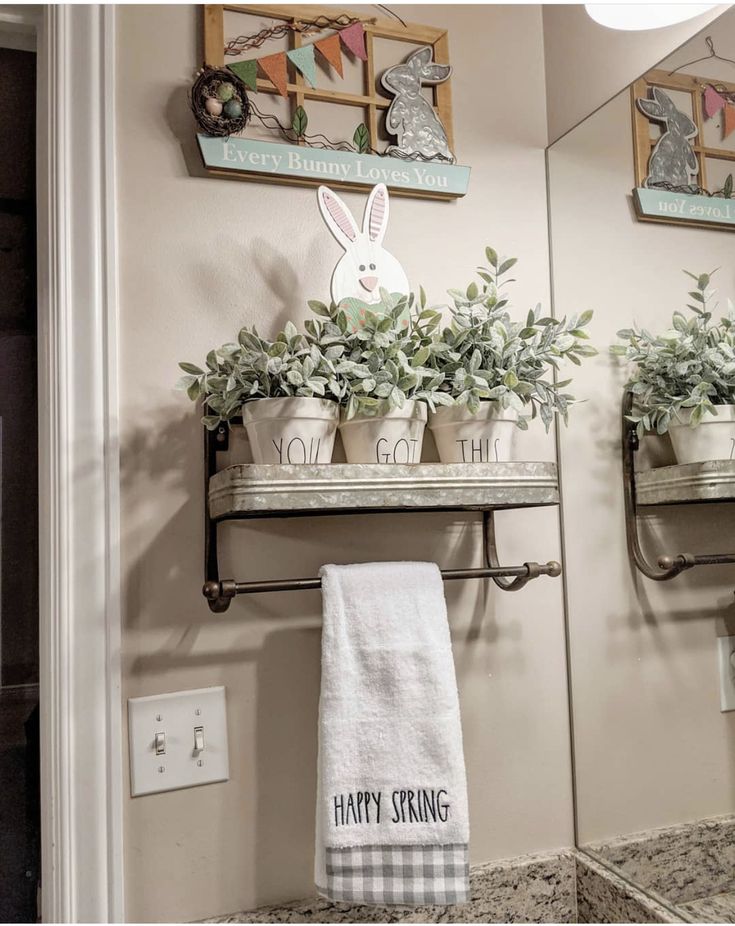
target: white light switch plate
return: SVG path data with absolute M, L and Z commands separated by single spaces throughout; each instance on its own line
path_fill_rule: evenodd
M 735 710 L 735 667 L 732 663 L 731 657 L 735 652 L 735 636 L 718 637 L 718 656 L 720 675 L 720 690 L 721 712 Z
M 128 713 L 131 791 L 133 797 L 146 794 L 190 787 L 229 779 L 229 768 L 225 694 L 225 688 L 220 686 L 138 698 L 128 699 Z M 156 741 L 166 751 L 157 753 Z M 196 749 L 198 728 L 200 743 L 201 749 Z

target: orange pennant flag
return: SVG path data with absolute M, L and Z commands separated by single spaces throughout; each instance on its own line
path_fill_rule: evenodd
M 288 97 L 288 92 L 287 85 L 288 81 L 287 72 L 287 61 L 285 51 L 256 59 L 258 63 L 265 75 L 273 84 L 282 97 Z
M 727 103 L 724 108 L 723 139 L 728 137 L 735 129 L 735 106 L 729 103 Z
M 315 43 L 315 47 L 329 64 L 336 70 L 341 78 L 343 78 L 343 72 L 342 55 L 340 47 L 340 38 L 338 32 L 332 35 Z

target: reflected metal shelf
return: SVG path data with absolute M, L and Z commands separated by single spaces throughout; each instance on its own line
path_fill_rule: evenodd
M 205 465 L 205 578 L 203 593 L 212 612 L 225 612 L 236 595 L 320 588 L 321 580 L 317 577 L 239 582 L 220 578 L 218 558 L 218 527 L 225 522 L 261 518 L 434 511 L 483 511 L 483 568 L 441 570 L 444 579 L 490 579 L 504 591 L 517 591 L 539 576 L 559 577 L 562 567 L 555 561 L 507 566 L 499 565 L 495 539 L 494 510 L 555 506 L 559 504 L 557 469 L 555 463 L 539 462 L 456 464 L 315 464 L 283 465 L 236 464 L 217 471 L 217 454 L 229 448 L 229 431 L 223 427 L 204 433 Z
M 735 553 L 694 554 L 686 552 L 673 555 L 659 555 L 656 567 L 648 561 L 642 549 L 639 533 L 638 509 L 645 506 L 721 502 L 735 501 L 735 461 L 718 461 L 662 467 L 656 469 L 637 471 L 635 458 L 640 446 L 635 424 L 629 420 L 633 408 L 634 398 L 631 390 L 624 390 L 622 406 L 622 466 L 626 540 L 630 558 L 641 573 L 653 581 L 665 581 L 674 578 L 684 571 L 698 566 L 729 565 L 735 564 Z
M 720 502 L 735 501 L 735 460 L 718 460 L 691 464 L 675 465 L 640 471 L 636 475 L 638 506 L 669 505 L 708 502 Z

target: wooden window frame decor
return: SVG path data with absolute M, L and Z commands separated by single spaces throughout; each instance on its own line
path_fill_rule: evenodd
M 356 147 L 353 140 L 340 142 L 333 147 L 309 147 L 305 137 L 286 140 L 276 134 L 273 142 L 250 138 L 245 135 L 217 136 L 199 131 L 197 139 L 204 166 L 209 174 L 245 180 L 315 187 L 323 183 L 333 188 L 366 191 L 383 181 L 393 194 L 450 201 L 467 193 L 470 168 L 456 164 L 452 121 L 451 76 L 432 84 L 433 102 L 426 110 L 430 119 L 436 118 L 443 129 L 454 161 L 439 157 L 405 156 L 377 152 L 381 142 L 379 124 L 394 98 L 378 94 L 373 48 L 374 39 L 386 39 L 396 43 L 432 47 L 432 65 L 449 66 L 448 32 L 443 29 L 364 15 L 337 7 L 287 6 L 205 5 L 204 10 L 204 65 L 222 70 L 226 65 L 225 11 L 233 11 L 288 24 L 309 24 L 323 18 L 332 22 L 344 15 L 347 21 L 360 21 L 364 31 L 364 93 L 350 93 L 331 88 L 311 87 L 295 67 L 285 84 L 292 117 L 311 101 L 351 106 L 363 111 L 367 137 L 363 150 Z M 279 94 L 278 88 L 257 69 L 255 101 L 263 94 Z M 290 51 L 309 43 L 298 28 L 287 31 Z M 254 59 L 269 53 L 259 47 L 247 55 Z M 397 66 L 406 56 L 397 56 Z
M 735 83 L 654 69 L 631 85 L 631 100 L 635 177 L 636 185 L 633 196 L 637 218 L 642 221 L 681 225 L 735 230 L 735 202 L 732 187 L 719 190 L 709 190 L 707 180 L 707 158 L 732 162 L 735 174 L 735 151 L 704 144 L 703 134 L 706 116 L 703 107 L 703 94 L 708 85 L 728 94 L 735 94 Z M 698 132 L 689 142 L 699 169 L 696 182 L 698 190 L 690 192 L 682 188 L 670 190 L 663 185 L 647 185 L 652 154 L 659 139 L 651 138 L 649 118 L 640 109 L 638 99 L 653 99 L 653 88 L 688 93 L 691 98 L 691 117 Z

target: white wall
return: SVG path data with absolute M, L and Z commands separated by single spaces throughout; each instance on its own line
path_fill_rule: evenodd
M 621 90 L 701 30 L 728 8 L 728 4 L 721 5 L 686 22 L 653 30 L 629 31 L 611 29 L 600 25 L 589 17 L 583 4 L 554 3 L 543 5 L 544 49 L 545 56 L 548 133 L 549 142 L 553 142 Z
M 630 193 L 634 183 L 629 92 L 625 91 L 553 147 L 549 153 L 554 287 L 557 312 L 581 300 L 596 312 L 590 331 L 601 355 L 575 375 L 574 391 L 586 402 L 575 409 L 560 439 L 564 491 L 563 522 L 568 590 L 579 830 L 581 842 L 735 811 L 735 714 L 720 714 L 716 638 L 734 618 L 735 567 L 700 568 L 663 584 L 648 581 L 630 566 L 625 546 L 620 451 L 620 403 L 624 369 L 606 351 L 617 330 L 635 322 L 655 331 L 667 327 L 673 309 L 684 309 L 689 284 L 682 268 L 698 273 L 720 267 L 714 278 L 722 309 L 735 294 L 732 235 L 728 232 L 643 223 L 635 219 Z M 729 551 L 735 546 L 732 511 L 723 505 L 655 510 L 643 522 L 651 562 L 661 553 Z M 710 30 L 718 49 L 733 47 L 735 13 Z M 671 67 L 702 54 L 702 41 L 697 39 L 665 65 Z
M 121 6 L 118 11 L 118 129 L 122 354 L 121 358 L 125 697 L 217 684 L 227 685 L 232 779 L 227 783 L 126 801 L 126 884 L 128 920 L 190 920 L 308 894 L 311 884 L 320 634 L 318 593 L 286 593 L 236 601 L 225 615 L 211 615 L 201 596 L 203 491 L 200 429 L 194 409 L 173 388 L 179 359 L 196 359 L 249 323 L 269 333 L 289 316 L 303 317 L 307 298 L 325 297 L 337 249 L 320 223 L 313 191 L 201 177 L 185 95 L 201 57 L 199 7 Z M 438 299 L 447 287 L 465 281 L 488 243 L 519 258 L 518 309 L 549 300 L 544 149 L 546 134 L 541 11 L 539 7 L 396 6 L 403 18 L 450 28 L 456 145 L 461 162 L 472 166 L 470 194 L 455 204 L 396 199 L 386 242 L 404 262 L 410 278 Z M 572 844 L 572 817 L 561 582 L 543 578 L 513 596 L 475 582 L 446 586 L 460 692 L 471 803 L 472 857 L 475 862 Z M 452 566 L 480 563 L 476 520 L 439 514 L 270 522 L 231 530 L 232 543 L 225 545 L 223 574 L 243 578 L 310 575 L 324 562 L 417 557 Z M 559 556 L 557 512 L 553 509 L 502 516 L 499 539 L 506 562 Z M 345 194 L 356 210 L 364 197 Z

